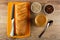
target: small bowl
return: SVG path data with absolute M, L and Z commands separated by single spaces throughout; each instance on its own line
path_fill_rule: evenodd
M 40 27 L 43 26 L 45 26 L 46 25 L 48 20 L 46 16 L 47 15 L 40 13 L 42 14 L 38 14 L 35 18 L 35 24 Z
M 33 2 L 31 5 L 31 11 L 34 13 L 39 13 L 41 11 L 42 7 L 40 3 L 38 2 Z
M 46 14 L 50 14 L 53 13 L 54 10 L 54 5 L 50 3 L 44 5 L 43 11 L 45 12 Z M 45 8 L 50 7 L 50 8 L 48 8 L 48 10 L 46 10 Z M 47 11 L 50 9 L 50 12 Z M 52 9 L 51 8 L 52 8 Z

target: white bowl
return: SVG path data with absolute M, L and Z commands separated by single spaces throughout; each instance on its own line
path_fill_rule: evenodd
M 44 5 L 43 10 L 45 14 L 49 14 L 45 11 L 45 7 L 48 5 L 50 5 L 55 9 L 53 4 L 49 3 L 48 3 Z M 53 11 L 52 14 L 54 11 L 53 9 Z
M 31 11 L 34 13 L 39 13 L 41 11 L 42 7 L 40 3 L 38 2 L 33 2 L 31 5 Z

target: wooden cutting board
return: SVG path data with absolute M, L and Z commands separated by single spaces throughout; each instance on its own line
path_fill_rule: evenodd
M 8 38 L 6 34 L 7 20 L 7 15 L 8 9 L 7 8 L 7 4 L 10 0 L 6 1 L 8 0 L 1 0 L 0 3 L 0 40 L 60 40 L 60 1 L 58 0 L 52 0 L 54 1 L 50 0 L 34 0 L 30 2 L 37 1 L 39 1 L 41 3 L 52 3 L 53 4 L 55 9 L 53 13 L 52 14 L 48 14 L 46 15 L 48 19 L 50 19 L 54 20 L 54 21 L 51 27 L 48 28 L 41 38 L 38 38 L 38 36 L 42 31 L 44 28 L 45 27 L 39 27 L 31 26 L 31 36 L 27 38 L 18 39 Z M 15 1 L 31 1 L 29 0 L 14 0 Z M 13 0 L 11 0 L 12 2 Z

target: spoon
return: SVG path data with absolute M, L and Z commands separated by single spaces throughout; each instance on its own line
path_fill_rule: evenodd
M 46 26 L 42 32 L 39 36 L 40 39 L 41 37 L 44 33 L 49 26 L 50 28 L 50 26 L 53 22 L 53 20 L 49 20 L 51 21 L 48 21 Z

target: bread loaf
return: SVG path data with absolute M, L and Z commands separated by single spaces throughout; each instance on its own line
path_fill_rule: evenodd
M 15 23 L 16 27 L 15 25 L 16 29 L 16 35 L 25 35 L 26 31 L 26 29 L 28 26 L 28 21 L 29 9 L 29 2 L 22 2 L 15 5 Z

